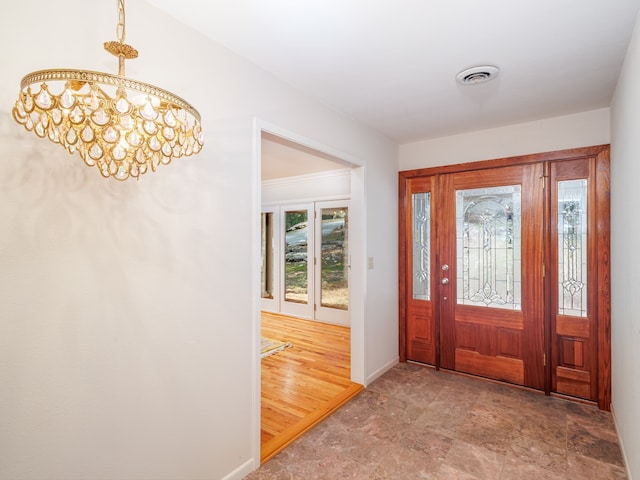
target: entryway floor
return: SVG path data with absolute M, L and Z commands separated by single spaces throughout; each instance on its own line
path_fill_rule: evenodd
M 250 480 L 284 479 L 293 480 L 326 479 L 363 479 L 522 480 L 627 479 L 622 456 L 610 412 L 599 411 L 597 407 L 546 396 L 513 387 L 411 364 L 398 364 L 356 397 L 246 478 Z
M 264 337 L 289 342 L 292 346 L 261 360 L 261 462 L 267 461 L 305 432 L 352 398 L 362 390 L 362 386 L 350 381 L 350 328 L 342 326 L 333 325 L 276 314 L 262 312 L 261 332 Z

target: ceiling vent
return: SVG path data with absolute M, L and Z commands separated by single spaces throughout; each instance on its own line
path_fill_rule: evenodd
M 487 82 L 491 80 L 497 76 L 499 72 L 499 68 L 494 66 L 476 66 L 459 72 L 456 76 L 456 81 L 462 85 L 475 85 Z

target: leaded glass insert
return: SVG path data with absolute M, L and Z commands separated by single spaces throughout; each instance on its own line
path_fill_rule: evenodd
M 559 294 L 558 309 L 558 314 L 586 317 L 587 313 L 587 180 L 583 179 L 558 181 L 558 290 Z
M 424 300 L 430 300 L 430 260 L 431 222 L 431 196 L 430 192 L 412 194 L 412 212 L 413 216 L 412 221 L 412 241 L 413 245 L 412 250 L 412 269 L 413 299 Z
M 457 303 L 463 305 L 483 306 L 521 311 L 521 185 L 508 186 L 463 190 L 456 191 L 456 235 L 457 257 Z

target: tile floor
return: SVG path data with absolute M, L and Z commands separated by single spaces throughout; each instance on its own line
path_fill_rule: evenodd
M 537 394 L 411 364 L 399 364 L 377 380 L 358 396 L 246 478 L 252 480 L 366 479 L 371 480 L 399 479 L 482 480 L 531 480 L 627 479 L 611 415 L 594 407 Z

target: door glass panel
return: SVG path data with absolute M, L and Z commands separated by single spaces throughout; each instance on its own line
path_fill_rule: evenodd
M 558 181 L 558 268 L 559 314 L 586 317 L 587 313 L 587 179 Z
M 348 310 L 349 300 L 348 272 L 349 267 L 348 248 L 348 208 L 327 208 L 321 210 L 321 306 L 343 310 Z
M 457 303 L 463 305 L 483 306 L 521 311 L 521 185 L 508 186 L 463 190 L 456 191 L 457 298 Z
M 430 192 L 412 194 L 412 298 L 420 300 L 430 300 L 430 242 L 431 228 L 430 230 L 431 219 L 430 215 L 431 209 L 431 196 Z
M 266 298 L 273 299 L 274 272 L 273 267 L 274 250 L 273 237 L 273 221 L 274 217 L 272 212 L 261 213 L 261 294 L 262 298 Z
M 285 212 L 285 273 L 284 277 L 285 291 L 285 301 L 308 304 L 308 257 L 307 253 L 308 245 L 308 217 L 307 210 L 301 210 L 299 211 L 289 211 Z

